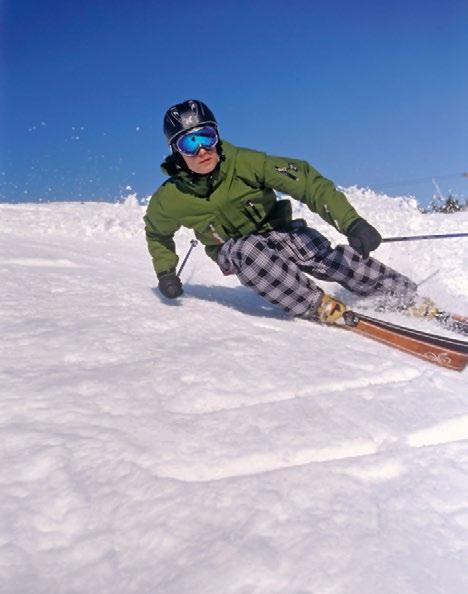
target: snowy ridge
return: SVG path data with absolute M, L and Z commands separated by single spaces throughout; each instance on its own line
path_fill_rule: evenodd
M 142 218 L 145 209 L 133 195 L 122 204 L 84 203 L 0 205 L 1 336 L 0 369 L 0 594 L 355 594 L 464 594 L 468 589 L 468 417 L 466 373 L 457 374 L 336 329 L 316 327 L 304 321 L 293 321 L 217 270 L 199 246 L 183 272 L 185 296 L 176 303 L 166 303 L 159 295 L 144 239 Z M 439 269 L 422 287 L 444 307 L 468 314 L 468 259 L 465 239 L 382 245 L 376 256 L 420 282 Z M 357 210 L 387 236 L 468 231 L 468 213 L 421 215 L 413 199 L 393 198 L 356 187 L 344 189 Z M 296 202 L 295 210 L 337 243 L 344 238 Z M 185 253 L 193 234 L 183 229 L 175 237 L 180 256 Z M 335 284 L 327 288 L 351 304 L 355 298 Z M 430 331 L 430 323 L 413 324 Z

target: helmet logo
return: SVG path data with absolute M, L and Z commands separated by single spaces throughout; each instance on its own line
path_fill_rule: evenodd
M 183 119 L 183 124 L 184 128 L 195 127 L 198 123 L 198 119 L 196 115 L 197 114 L 188 114 L 190 115 L 186 115 Z

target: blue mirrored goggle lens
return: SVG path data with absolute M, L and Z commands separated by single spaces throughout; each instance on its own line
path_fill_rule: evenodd
M 217 145 L 218 137 L 216 129 L 209 126 L 207 126 L 187 133 L 180 137 L 176 142 L 177 150 L 181 153 L 190 156 L 196 155 L 200 148 L 210 149 Z

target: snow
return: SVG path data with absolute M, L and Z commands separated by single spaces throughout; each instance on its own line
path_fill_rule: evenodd
M 468 591 L 468 417 L 466 373 L 448 371 L 356 335 L 292 320 L 219 271 L 198 247 L 183 272 L 185 296 L 176 302 L 165 302 L 159 295 L 145 243 L 142 222 L 144 207 L 132 196 L 124 204 L 76 203 L 0 205 L 0 335 L 0 593 L 5 594 L 354 594 L 463 594 Z M 420 289 L 447 308 L 468 314 L 468 260 L 465 239 L 383 244 L 376 256 L 420 282 L 438 270 Z M 421 215 L 413 199 L 389 197 L 358 188 L 345 189 L 358 211 L 388 236 L 467 231 L 468 213 Z M 295 211 L 337 242 L 340 235 L 298 204 Z M 183 229 L 176 237 L 179 254 L 185 254 L 193 235 Z M 355 298 L 334 284 L 328 290 L 354 305 Z M 434 331 L 429 323 L 413 322 L 413 326 Z

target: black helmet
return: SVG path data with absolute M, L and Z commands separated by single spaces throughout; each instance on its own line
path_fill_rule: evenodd
M 207 124 L 214 125 L 217 129 L 217 122 L 213 113 L 206 104 L 198 100 L 187 100 L 169 108 L 164 116 L 163 127 L 168 144 L 171 144 L 176 138 L 180 134 L 195 127 Z

